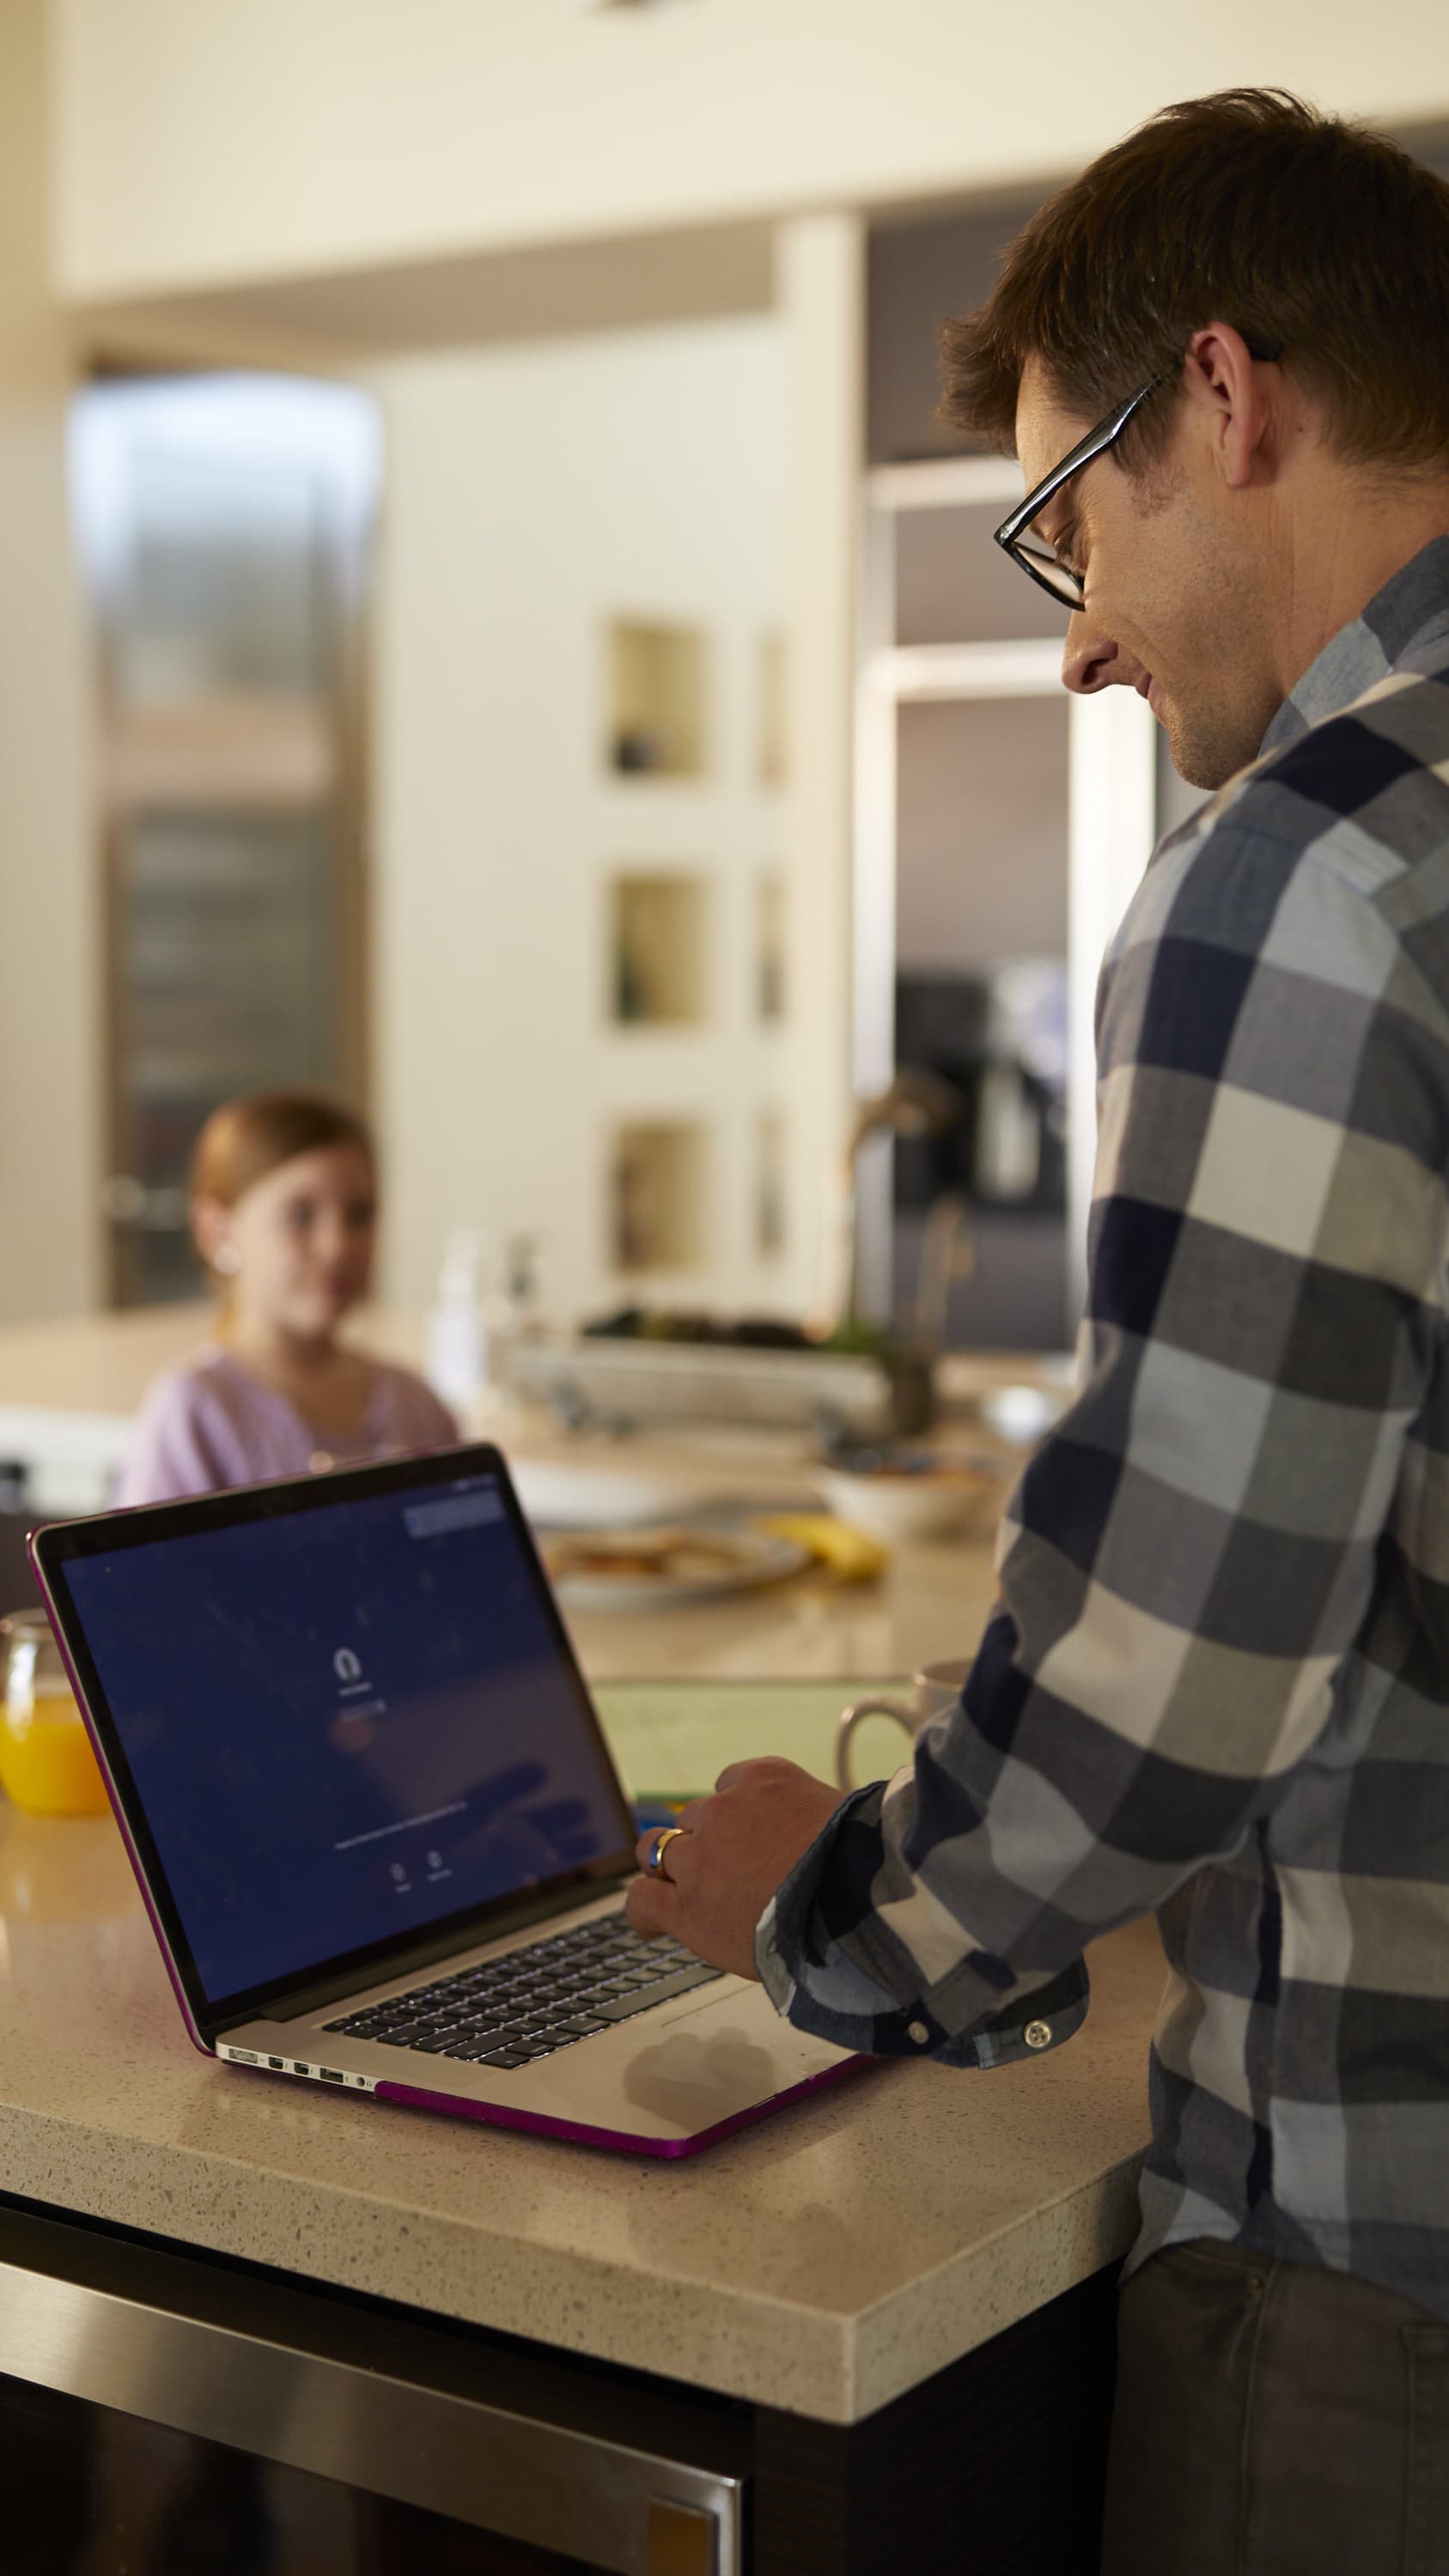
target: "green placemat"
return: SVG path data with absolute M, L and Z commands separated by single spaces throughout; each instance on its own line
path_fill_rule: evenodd
M 794 1760 L 823 1778 L 834 1778 L 834 1730 L 841 1710 L 854 1699 L 882 1692 L 910 1697 L 909 1682 L 811 1681 L 769 1682 L 650 1682 L 598 1684 L 593 1695 L 631 1796 L 655 1793 L 686 1796 L 710 1790 L 719 1771 L 732 1761 L 774 1754 Z M 862 1728 L 857 1775 L 868 1779 L 877 1763 L 881 1777 L 900 1762 L 904 1748 L 901 1732 L 882 1720 L 879 1757 L 874 1733 Z

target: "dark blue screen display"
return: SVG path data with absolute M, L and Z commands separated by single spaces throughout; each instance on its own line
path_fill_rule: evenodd
M 483 1476 L 234 1524 L 69 1561 L 65 1570 L 82 1628 L 208 1998 L 226 1998 L 526 1887 L 623 1848 L 628 1834 L 608 1770 L 494 1478 Z

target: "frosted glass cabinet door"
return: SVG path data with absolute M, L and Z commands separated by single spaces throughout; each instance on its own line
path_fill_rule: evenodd
M 78 395 L 71 416 L 71 465 L 77 529 L 100 653 L 99 781 L 108 945 L 108 1176 L 101 1191 L 113 1301 L 124 1304 L 196 1293 L 201 1282 L 187 1242 L 186 1170 L 198 1128 L 217 1103 L 236 1091 L 322 1082 L 360 1099 L 365 1068 L 362 858 L 364 823 L 360 617 L 380 456 L 375 405 L 356 389 L 282 377 L 204 374 L 103 383 Z
M 329 820 L 323 811 L 285 814 L 203 811 L 136 816 L 116 832 L 112 883 L 116 1177 L 108 1184 L 108 1213 L 116 1232 L 118 1302 L 130 1304 L 195 1293 L 200 1283 L 187 1234 L 186 1170 L 197 1129 L 216 1102 L 236 1092 L 329 1081 L 336 1063 L 338 905 Z
M 187 377 L 111 382 L 87 389 L 72 408 L 71 461 L 78 532 L 101 635 L 108 692 L 117 713 L 237 696 L 320 697 L 333 690 L 347 646 L 346 618 L 356 595 L 359 552 L 367 540 L 379 468 L 374 406 L 356 389 L 289 378 L 205 373 Z
M 133 460 L 134 521 L 128 558 L 119 580 L 114 647 L 118 688 L 125 702 L 141 705 L 240 690 L 301 693 L 326 687 L 335 632 L 327 595 L 327 493 L 320 474 L 280 459 L 250 464 L 170 453 L 159 444 L 138 447 Z

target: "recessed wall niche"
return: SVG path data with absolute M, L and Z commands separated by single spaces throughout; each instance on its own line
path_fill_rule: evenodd
M 774 629 L 761 637 L 758 658 L 758 767 L 761 784 L 775 787 L 785 781 L 787 756 L 786 649 L 784 635 Z
M 693 627 L 621 618 L 609 625 L 607 640 L 609 706 L 607 747 L 609 764 L 616 774 L 646 779 L 697 778 L 706 772 L 706 646 L 702 631 Z
M 770 869 L 759 878 L 756 888 L 754 979 L 755 1018 L 763 1025 L 778 1025 L 786 1015 L 785 889 L 780 872 Z
M 786 1133 L 782 1111 L 771 1106 L 758 1112 L 755 1124 L 754 1234 L 756 1255 L 763 1261 L 773 1261 L 786 1250 L 787 1210 Z
M 610 1157 L 609 1258 L 613 1271 L 625 1275 L 694 1269 L 704 1260 L 703 1193 L 705 1145 L 702 1129 L 691 1121 L 641 1121 L 626 1123 L 616 1130 Z
M 615 876 L 609 883 L 607 905 L 608 1016 L 620 1027 L 681 1027 L 701 1024 L 706 1017 L 707 889 L 697 877 L 678 873 L 632 871 Z

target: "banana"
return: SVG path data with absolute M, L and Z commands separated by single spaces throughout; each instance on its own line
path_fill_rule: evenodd
M 825 1565 L 838 1580 L 845 1583 L 864 1582 L 877 1578 L 890 1564 L 890 1551 L 876 1538 L 828 1514 L 788 1513 L 764 1517 L 758 1524 L 765 1532 L 802 1546 Z

